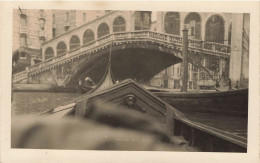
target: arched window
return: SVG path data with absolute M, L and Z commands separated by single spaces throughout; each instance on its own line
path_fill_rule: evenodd
M 149 30 L 151 25 L 151 12 L 149 11 L 136 11 L 135 14 L 135 30 Z
M 74 35 L 73 35 L 70 40 L 70 50 L 80 47 L 80 40 L 78 36 Z
M 70 18 L 70 13 L 68 12 L 66 12 L 66 22 L 69 22 Z
M 124 19 L 125 18 L 119 17 L 118 17 L 114 20 L 113 25 L 113 32 L 121 32 L 126 31 L 126 23 Z
M 95 39 L 94 36 L 94 32 L 92 30 L 88 29 L 84 32 L 83 39 L 83 43 L 84 45 L 94 40 Z
M 45 28 L 45 20 L 41 19 L 39 20 L 40 30 L 44 30 Z
M 22 47 L 26 47 L 27 45 L 27 35 L 21 35 L 20 38 L 20 46 Z
M 206 23 L 206 27 L 205 40 L 207 41 L 220 43 L 224 43 L 224 23 L 223 19 L 219 16 L 218 15 L 214 15 L 212 16 L 208 19 Z
M 189 30 L 189 36 L 191 36 L 193 38 L 197 39 L 201 39 L 201 19 L 199 14 L 194 12 L 193 13 L 189 13 L 185 19 L 185 22 L 184 23 Z
M 176 35 L 180 35 L 180 17 L 179 13 L 175 12 L 168 12 L 165 17 L 164 26 L 164 28 L 165 32 L 171 34 Z
M 99 25 L 98 30 L 98 38 L 102 37 L 109 34 L 110 33 L 109 28 L 109 26 L 105 23 L 103 23 Z
M 57 56 L 61 56 L 66 54 L 67 52 L 67 48 L 66 44 L 62 41 L 63 42 L 59 42 L 57 46 Z
M 25 60 L 27 56 L 28 58 L 28 53 L 23 51 L 19 53 L 19 58 L 24 58 Z
M 86 23 L 86 13 L 84 11 L 83 16 L 83 22 Z
M 231 45 L 231 41 L 232 31 L 232 22 L 229 27 L 228 36 L 228 45 Z
M 52 14 L 52 23 L 53 25 L 56 24 L 56 18 L 55 14 Z
M 20 16 L 21 22 L 21 27 L 26 27 L 27 25 L 27 19 L 26 15 L 22 15 Z
M 45 51 L 45 59 L 48 59 L 54 57 L 54 51 L 52 47 L 48 47 Z

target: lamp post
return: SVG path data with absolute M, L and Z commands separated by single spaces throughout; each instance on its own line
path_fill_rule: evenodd
M 181 92 L 187 92 L 188 80 L 188 28 L 187 30 L 186 25 L 182 31 L 183 33 L 183 38 L 182 43 L 183 41 L 183 47 L 182 51 L 183 55 L 183 78 L 182 83 Z

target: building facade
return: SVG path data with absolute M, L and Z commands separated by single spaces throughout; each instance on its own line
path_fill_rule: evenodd
M 51 29 L 49 28 L 50 12 L 49 12 L 42 10 L 31 10 L 15 9 L 13 12 L 13 58 L 14 58 L 13 62 L 14 66 L 13 71 L 14 73 L 17 72 L 21 71 L 25 69 L 25 67 L 32 65 L 37 55 L 39 56 L 41 43 L 51 38 Z
M 201 42 L 212 42 L 224 44 L 231 46 L 231 59 L 229 60 L 221 59 L 215 56 L 207 57 L 199 54 L 195 60 L 208 69 L 215 78 L 215 80 L 210 79 L 208 75 L 197 67 L 189 63 L 189 67 L 188 69 L 189 75 L 188 89 L 197 89 L 201 87 L 213 87 L 221 80 L 225 80 L 226 84 L 231 77 L 233 87 L 235 85 L 241 87 L 248 87 L 248 82 L 249 48 L 249 14 L 216 13 L 197 13 L 193 12 L 189 13 L 185 12 L 157 12 L 157 20 L 153 24 L 151 30 L 182 36 L 182 29 L 187 28 L 188 30 L 189 39 L 194 39 L 201 40 Z M 182 84 L 182 74 L 183 68 L 181 62 L 164 70 L 154 77 L 149 83 L 154 86 L 167 88 L 180 89 Z M 236 65 L 239 63 L 242 68 L 238 70 L 232 69 L 230 65 Z M 233 40 L 240 40 L 240 44 Z M 232 22 L 236 23 L 236 24 L 232 26 Z M 239 21 L 241 23 L 239 24 L 235 22 Z M 239 54 L 234 54 L 238 51 Z
M 53 38 L 62 34 L 70 30 L 80 26 L 101 16 L 105 14 L 105 11 L 96 11 L 78 10 L 52 10 L 52 36 Z
M 41 50 L 41 44 L 68 31 L 84 24 L 100 16 L 105 14 L 105 11 L 95 11 L 73 10 L 36 10 L 18 9 L 13 10 L 13 69 L 13 73 L 19 72 L 25 70 L 25 68 L 34 64 L 42 60 Z
M 126 18 L 119 16 L 112 22 L 97 24 L 92 24 L 94 30 L 83 31 L 83 37 L 73 36 L 67 42 L 61 41 L 55 47 L 40 50 L 42 43 L 63 34 L 68 31 L 72 30 L 100 17 L 112 11 L 95 11 L 73 10 L 28 10 L 16 9 L 14 13 L 13 38 L 13 51 L 19 53 L 14 53 L 16 59 L 14 71 L 18 72 L 23 70 L 28 66 L 32 65 L 36 62 L 57 56 L 61 56 L 66 54 L 68 50 L 74 50 L 96 39 L 100 38 L 113 32 L 141 30 L 151 30 L 159 32 L 166 33 L 182 37 L 182 29 L 188 28 L 189 39 L 194 39 L 209 43 L 211 42 L 223 44 L 231 46 L 231 55 L 230 59 L 226 59 L 220 58 L 214 55 L 210 56 L 206 56 L 198 53 L 195 59 L 198 63 L 206 68 L 213 75 L 214 81 L 206 72 L 195 66 L 189 63 L 189 81 L 188 85 L 189 89 L 196 89 L 202 86 L 214 86 L 222 79 L 229 80 L 230 77 L 233 85 L 243 85 L 245 88 L 248 84 L 249 40 L 249 14 L 217 13 L 176 12 L 155 12 L 155 14 L 149 11 L 124 11 Z M 149 83 L 154 86 L 167 88 L 180 89 L 182 82 L 182 74 L 183 68 L 181 63 L 172 66 L 164 70 L 153 78 Z M 232 68 L 232 65 L 239 65 L 239 70 Z M 128 22 L 133 19 L 125 19 L 130 16 L 135 18 L 133 22 Z M 112 23 L 114 28 L 108 28 Z M 151 18 L 153 14 L 157 18 Z M 218 48 L 217 45 L 211 48 Z

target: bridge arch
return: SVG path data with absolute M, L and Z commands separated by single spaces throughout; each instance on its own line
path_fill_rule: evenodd
M 180 35 L 180 14 L 177 12 L 168 12 L 165 14 L 164 21 L 164 29 L 165 33 L 167 33 L 175 35 Z
M 224 20 L 224 23 L 228 22 L 228 19 L 225 14 L 221 13 L 212 13 L 208 14 L 204 19 L 205 23 L 204 25 L 206 25 L 206 23 L 212 16 L 216 15 L 220 17 Z
M 207 20 L 205 26 L 205 41 L 215 42 L 220 43 L 224 43 L 225 39 L 224 40 L 225 34 L 225 19 L 221 16 L 217 14 L 213 14 L 215 15 L 211 15 Z
M 48 59 L 54 57 L 54 51 L 52 47 L 47 47 L 49 48 L 46 48 L 44 55 L 45 55 L 45 59 Z
M 131 43 L 133 42 L 117 43 L 113 44 L 112 49 L 108 46 L 101 51 L 97 51 L 92 55 L 92 59 L 87 58 L 82 58 L 76 66 L 72 70 L 72 75 L 65 80 L 65 85 L 77 85 L 79 79 L 81 80 L 87 77 L 91 78 L 95 83 L 99 83 L 101 79 L 106 71 L 107 66 L 109 59 L 108 55 L 112 51 L 111 60 L 111 70 L 113 74 L 113 78 L 117 81 L 121 81 L 126 79 L 131 78 L 143 83 L 147 82 L 154 76 L 164 69 L 174 64 L 181 62 L 181 54 L 179 48 L 173 48 L 169 46 L 163 46 L 159 43 L 154 44 L 153 41 L 148 41 L 144 42 L 140 41 L 140 42 Z M 153 64 L 153 68 L 149 67 Z M 130 71 L 125 71 L 127 69 Z
M 73 35 L 72 37 L 71 35 L 70 42 L 70 50 L 76 49 L 76 48 L 80 47 L 80 40 L 78 36 L 77 35 Z
M 110 34 L 110 29 L 107 23 L 104 22 L 100 24 L 97 29 L 97 37 L 99 38 L 104 36 Z
M 95 40 L 95 36 L 94 32 L 90 29 L 88 29 L 84 32 L 83 37 L 83 45 L 84 45 L 94 40 Z
M 66 55 L 67 51 L 67 46 L 65 42 L 64 41 L 60 41 L 57 45 L 56 49 L 57 53 L 57 57 L 58 56 Z
M 189 36 L 190 36 L 196 39 L 201 39 L 201 17 L 198 13 L 194 12 L 189 13 L 186 17 L 185 16 L 184 23 L 189 30 Z
M 122 32 L 126 31 L 126 23 L 125 19 L 121 16 L 118 16 L 114 19 L 113 24 L 113 32 Z

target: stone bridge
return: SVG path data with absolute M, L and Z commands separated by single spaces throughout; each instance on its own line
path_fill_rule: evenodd
M 42 44 L 43 62 L 34 65 L 29 67 L 24 71 L 13 75 L 13 83 L 48 84 L 55 86 L 66 86 L 77 83 L 79 79 L 89 75 L 96 83 L 102 78 L 108 62 L 110 51 L 112 54 L 112 71 L 116 80 L 123 80 L 130 77 L 143 82 L 147 82 L 155 75 L 164 69 L 172 65 L 182 61 L 182 37 L 180 36 L 148 30 L 137 30 L 134 28 L 135 18 L 135 12 L 113 11 L 84 25 L 69 31 L 57 37 Z M 194 65 L 205 71 L 213 78 L 209 70 L 198 63 L 195 59 L 197 55 L 210 56 L 216 56 L 229 59 L 230 55 L 230 46 L 211 42 L 203 42 L 199 40 L 189 39 L 189 61 Z M 131 64 L 139 60 L 138 64 Z

